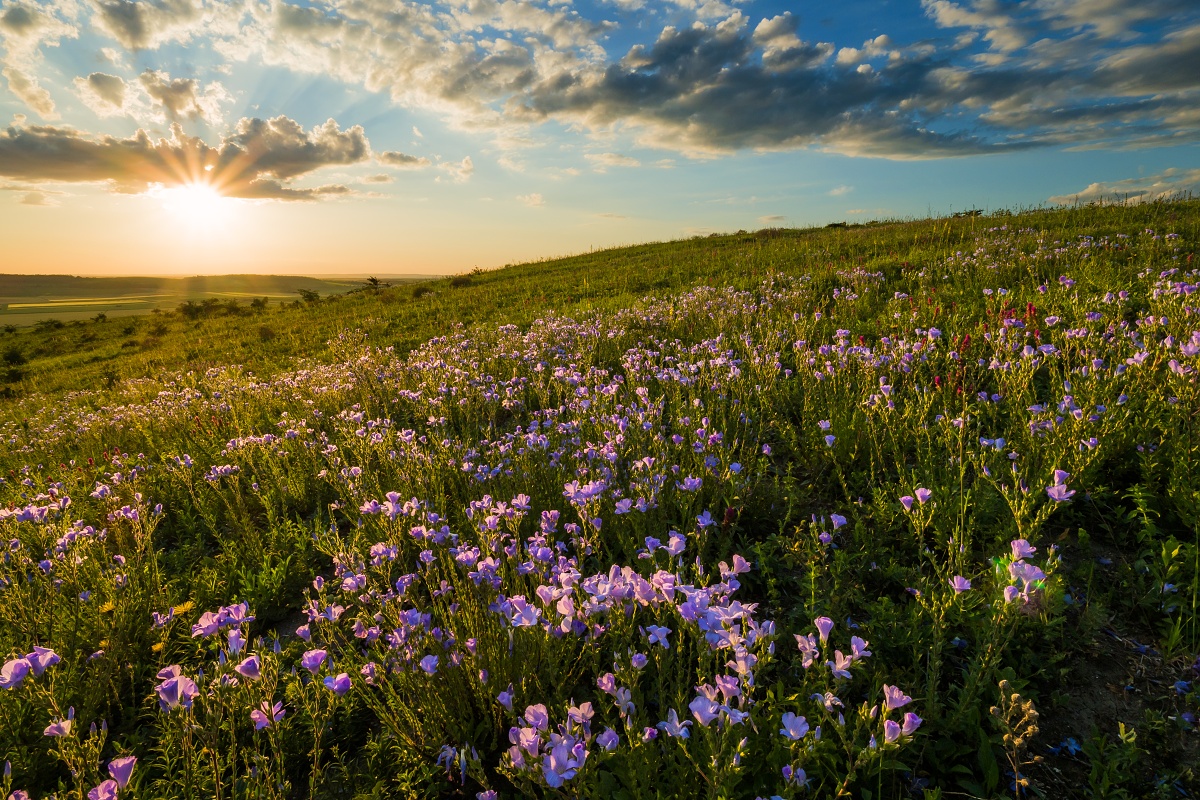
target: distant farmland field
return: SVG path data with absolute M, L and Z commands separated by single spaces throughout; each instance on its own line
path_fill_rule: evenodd
M 307 277 L 236 275 L 177 278 L 138 277 L 130 278 L 89 278 L 49 275 L 0 275 L 0 325 L 30 325 L 49 318 L 67 321 L 91 318 L 102 312 L 109 317 L 144 314 L 156 309 L 174 309 L 186 301 L 201 302 L 208 299 L 247 301 L 265 296 L 272 304 L 300 298 L 300 291 L 314 291 L 322 295 L 339 294 L 364 284 L 356 280 L 325 280 Z

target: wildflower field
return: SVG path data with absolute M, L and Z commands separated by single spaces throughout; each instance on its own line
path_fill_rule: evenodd
M 802 231 L 764 231 L 604 252 L 412 286 L 381 288 L 248 314 L 158 316 L 3 333 L 8 375 L 0 411 L 0 753 L 6 762 L 0 798 L 327 798 L 1187 797 L 1198 791 L 1200 678 L 1200 312 L 1200 201 L 1176 201 Z

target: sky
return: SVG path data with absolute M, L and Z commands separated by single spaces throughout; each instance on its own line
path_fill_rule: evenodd
M 657 0 L 0 0 L 0 272 L 163 276 L 249 272 L 326 275 L 448 274 L 612 246 L 726 232 L 1119 199 L 1128 203 L 1200 189 L 1200 4 L 1193 0 L 927 0 L 893 1 Z

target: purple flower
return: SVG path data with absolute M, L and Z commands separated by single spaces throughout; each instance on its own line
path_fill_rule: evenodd
M 0 688 L 11 689 L 18 687 L 32 670 L 32 666 L 27 658 L 18 658 L 6 662 L 0 670 Z
M 229 631 L 228 638 L 228 646 L 229 652 L 233 655 L 238 655 L 244 647 L 246 640 L 240 629 L 233 628 Z
M 1068 490 L 1065 485 L 1060 484 L 1046 487 L 1046 492 L 1049 497 L 1056 502 L 1065 502 L 1075 494 L 1075 490 Z
M 510 683 L 508 689 L 500 692 L 497 697 L 498 702 L 510 711 L 512 710 L 513 696 L 512 686 Z
M 1028 541 L 1024 539 L 1010 541 L 1012 555 L 1015 560 L 1019 560 L 1033 556 L 1036 552 L 1036 548 L 1030 545 Z
M 912 698 L 906 695 L 897 687 L 883 684 L 884 700 L 884 708 L 885 712 L 900 708 L 911 702 Z
M 873 654 L 867 648 L 870 643 L 857 636 L 851 636 L 851 655 L 853 659 L 857 660 L 869 657 Z
M 835 661 L 827 661 L 826 664 L 831 670 L 835 678 L 848 679 L 852 677 L 849 668 L 853 662 L 853 657 L 847 657 L 839 650 L 835 650 Z
M 611 673 L 607 673 L 597 678 L 597 686 L 604 692 L 611 695 L 615 695 L 616 689 L 615 676 Z
M 181 668 L 177 665 L 172 665 L 159 671 L 157 677 L 164 682 L 154 689 L 159 697 L 159 703 L 161 710 L 168 711 L 178 707 L 183 707 L 186 711 L 191 709 L 193 699 L 199 694 L 199 690 L 194 681 L 182 674 Z
M 1070 477 L 1070 473 L 1059 469 L 1055 469 L 1053 481 L 1054 485 L 1064 485 Z
M 324 680 L 324 685 L 336 695 L 340 697 L 345 695 L 351 688 L 351 680 L 347 673 L 340 673 L 335 676 L 327 676 Z
M 902 730 L 902 735 L 909 736 L 913 734 L 923 721 L 919 716 L 911 712 L 907 712 L 904 716 Z
M 269 701 L 263 701 L 258 708 L 253 709 L 250 714 L 251 719 L 255 724 L 255 731 L 271 726 L 274 723 L 280 721 L 286 714 L 282 702 L 276 702 L 272 707 Z
M 906 495 L 899 498 L 901 503 L 906 511 L 911 511 L 913 505 L 914 499 L 912 496 Z
M 960 593 L 971 589 L 971 581 L 961 576 L 956 575 L 950 582 L 951 586 L 956 593 Z
M 687 728 L 693 723 L 689 720 L 680 722 L 676 711 L 673 708 L 669 710 L 667 720 L 659 722 L 656 727 L 664 731 L 669 737 L 686 739 L 690 737 Z
M 32 653 L 26 654 L 26 658 L 35 677 L 40 677 L 43 672 L 48 668 L 60 662 L 60 657 L 52 650 L 43 647 L 35 646 Z
M 420 668 L 429 675 L 432 675 L 436 673 L 438 665 L 438 656 L 430 654 L 422 658 L 419 663 Z
M 781 722 L 783 726 L 780 730 L 780 734 L 792 741 L 797 741 L 805 737 L 809 731 L 809 726 L 805 717 L 796 715 L 792 712 L 787 712 L 783 714 Z
M 830 518 L 834 529 L 836 530 L 846 525 L 848 520 L 843 516 L 835 513 L 830 515 Z
M 257 680 L 261 674 L 261 661 L 257 655 L 251 655 L 244 660 L 234 668 L 236 672 L 245 677 L 252 680 Z
M 67 719 L 54 721 L 44 729 L 44 736 L 49 737 L 60 737 L 69 735 L 73 725 L 73 720 L 70 715 Z
M 527 724 L 538 730 L 544 730 L 548 729 L 549 719 L 547 707 L 543 704 L 529 705 L 525 710 L 524 718 Z
M 830 633 L 834 626 L 834 621 L 827 617 L 822 616 L 815 619 L 814 624 L 818 630 L 821 643 L 827 642 Z
M 901 734 L 901 726 L 893 720 L 885 720 L 884 725 L 884 739 L 885 743 L 891 743 L 897 740 Z
M 922 504 L 926 503 L 932 496 L 932 491 L 925 488 L 917 488 L 915 491 L 916 499 Z
M 605 728 L 607 729 L 596 737 L 596 744 L 603 749 L 610 752 L 616 749 L 619 743 L 619 735 L 611 728 Z
M 635 653 L 631 658 L 631 665 L 636 669 L 641 669 L 645 667 L 648 661 L 647 655 L 640 653 Z
M 722 706 L 713 700 L 703 696 L 698 696 L 689 704 L 689 708 L 694 716 L 701 726 L 706 727 L 715 719 L 718 717 Z
M 832 448 L 832 447 L 836 440 L 836 436 L 831 434 L 824 436 L 824 441 L 827 447 Z
M 138 758 L 133 756 L 126 756 L 128 757 L 116 758 L 109 762 L 107 769 L 110 775 L 122 789 L 127 787 L 133 770 Z
M 321 649 L 314 649 L 304 653 L 301 659 L 301 666 L 308 670 L 314 675 L 318 672 L 328 656 L 327 650 Z
M 119 787 L 116 781 L 112 780 L 106 780 L 89 791 L 87 796 L 89 800 L 117 800 Z
M 648 635 L 648 641 L 649 645 L 660 644 L 665 649 L 669 649 L 668 636 L 672 631 L 667 627 L 650 625 L 645 627 Z
M 693 492 L 699 490 L 702 485 L 702 479 L 690 476 L 688 476 L 681 482 L 677 482 L 677 487 L 685 491 Z

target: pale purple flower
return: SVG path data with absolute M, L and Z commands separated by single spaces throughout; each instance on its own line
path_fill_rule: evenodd
M 133 756 L 125 756 L 127 757 L 116 758 L 109 762 L 107 769 L 110 775 L 116 782 L 121 789 L 126 788 L 130 780 L 137 758 Z
M 961 576 L 956 576 L 949 582 L 955 593 L 959 593 L 967 591 L 971 589 L 971 581 Z
M 274 723 L 280 721 L 286 714 L 282 702 L 276 702 L 272 707 L 269 701 L 263 701 L 258 708 L 252 710 L 250 715 L 252 720 L 255 724 L 255 731 L 271 726 Z
M 894 721 L 889 719 L 884 721 L 884 739 L 885 743 L 891 743 L 897 740 L 901 734 L 901 726 Z
M 829 635 L 835 624 L 833 620 L 824 616 L 814 619 L 814 624 L 818 630 L 821 643 L 827 642 Z
M 596 737 L 596 744 L 603 749 L 610 752 L 616 749 L 619 743 L 619 735 L 610 727 Z
M 820 420 L 817 424 L 820 429 L 824 431 L 827 431 L 831 429 L 831 420 Z
M 544 704 L 528 705 L 524 713 L 524 719 L 526 724 L 538 730 L 547 730 L 549 722 L 548 709 Z
M 884 700 L 884 708 L 885 712 L 900 708 L 911 702 L 912 698 L 906 695 L 897 687 L 883 684 Z
M 835 661 L 827 661 L 826 664 L 831 670 L 835 678 L 848 679 L 852 677 L 849 668 L 853 662 L 853 657 L 844 656 L 840 650 L 835 650 Z
M 914 499 L 912 496 L 906 495 L 899 498 L 901 503 L 906 511 L 911 511 L 913 505 Z
M 438 656 L 430 654 L 422 658 L 419 663 L 420 668 L 429 675 L 432 675 L 436 673 L 438 665 Z
M 667 720 L 658 723 L 657 728 L 661 729 L 669 736 L 673 738 L 680 738 L 685 739 L 689 738 L 689 731 L 686 729 L 693 723 L 689 720 L 680 722 L 676 711 L 673 708 L 669 710 Z
M 155 688 L 159 698 L 160 709 L 166 712 L 180 706 L 186 710 L 191 710 L 193 700 L 199 693 L 199 689 L 193 680 L 182 674 L 178 665 L 173 665 L 157 673 L 160 679 L 165 678 L 164 682 Z
M 88 800 L 117 800 L 119 787 L 116 781 L 112 780 L 106 780 L 89 791 L 87 796 Z
M 498 702 L 510 711 L 512 710 L 513 694 L 513 688 L 511 683 L 507 689 L 500 692 L 497 697 Z
M 839 529 L 847 524 L 847 520 L 844 516 L 834 513 L 830 515 L 831 522 L 835 530 Z
M 25 656 L 35 677 L 40 677 L 43 672 L 48 668 L 60 662 L 60 657 L 51 649 L 35 646 L 32 652 Z
M 1046 487 L 1046 492 L 1049 497 L 1056 502 L 1064 502 L 1070 499 L 1075 494 L 1075 490 L 1068 490 L 1066 486 L 1062 484 L 1058 484 L 1050 487 Z
M 323 649 L 314 649 L 305 652 L 301 659 L 301 666 L 315 675 L 320 669 L 322 665 L 328 657 L 327 651 Z
M 648 661 L 647 655 L 640 653 L 634 653 L 631 658 L 631 665 L 636 669 L 641 669 L 645 667 Z
M 901 731 L 903 735 L 908 736 L 912 735 L 923 722 L 922 718 L 911 712 L 907 712 L 904 716 L 902 729 Z
M 32 666 L 27 658 L 11 659 L 0 668 L 0 688 L 13 689 L 19 686 L 32 670 Z
M 615 676 L 611 673 L 607 673 L 597 678 L 597 686 L 604 692 L 611 695 L 615 695 L 616 689 Z
M 916 498 L 920 504 L 924 504 L 931 498 L 933 493 L 931 490 L 924 488 L 917 488 L 915 491 Z
M 851 636 L 851 657 L 856 660 L 866 658 L 871 656 L 872 652 L 867 649 L 870 643 L 857 636 Z
M 1033 556 L 1036 552 L 1037 548 L 1031 546 L 1027 540 L 1023 539 L 1017 539 L 1010 542 L 1012 555 L 1015 560 L 1019 560 Z
M 719 716 L 721 708 L 720 704 L 709 698 L 702 696 L 698 696 L 689 704 L 689 708 L 694 716 L 701 726 L 706 727 L 715 719 Z
M 70 715 L 67 719 L 56 720 L 44 729 L 44 736 L 49 737 L 60 737 L 69 735 L 73 725 L 73 719 Z
M 780 730 L 780 734 L 792 741 L 797 741 L 804 738 L 810 729 L 805 717 L 796 715 L 792 712 L 787 712 L 783 714 L 781 722 L 783 726 Z

